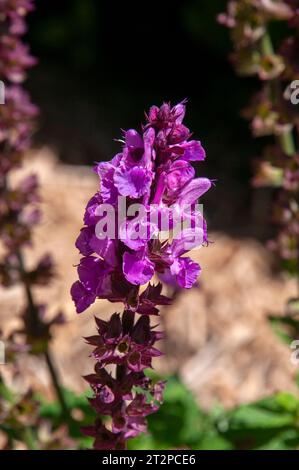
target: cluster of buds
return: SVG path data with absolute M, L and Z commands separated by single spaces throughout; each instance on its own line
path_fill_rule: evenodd
M 71 293 L 78 313 L 82 312 L 97 299 L 107 299 L 112 302 L 121 302 L 125 305 L 122 315 L 114 313 L 108 322 L 97 318 L 98 335 L 87 338 L 87 342 L 95 347 L 92 356 L 96 359 L 95 373 L 86 377 L 94 392 L 91 404 L 99 415 L 95 425 L 84 429 L 85 434 L 95 437 L 94 448 L 99 449 L 125 449 L 127 439 L 146 431 L 146 416 L 156 411 L 162 399 L 164 381 L 155 383 L 145 374 L 145 370 L 152 367 L 152 359 L 162 354 L 154 345 L 164 336 L 151 323 L 151 319 L 160 315 L 157 306 L 170 304 L 171 299 L 162 294 L 162 282 L 154 283 L 154 275 L 177 289 L 193 287 L 200 272 L 200 266 L 189 257 L 185 256 L 188 251 L 207 242 L 206 223 L 196 201 L 211 187 L 211 180 L 201 177 L 195 179 L 195 171 L 191 162 L 204 160 L 205 152 L 200 142 L 190 139 L 191 133 L 183 123 L 185 112 L 185 102 L 172 107 L 165 103 L 161 107 L 151 106 L 141 133 L 131 129 L 123 133 L 122 151 L 109 162 L 101 162 L 94 167 L 100 178 L 100 188 L 87 205 L 84 217 L 84 225 L 75 245 L 83 256 L 78 267 L 79 280 L 72 285 Z M 100 416 L 110 416 L 110 422 L 104 421 Z
M 238 73 L 242 75 L 256 75 L 261 81 L 261 88 L 243 114 L 245 118 L 249 120 L 253 136 L 258 137 L 273 136 L 275 143 L 266 147 L 262 157 L 257 164 L 257 170 L 253 183 L 257 186 L 273 186 L 279 189 L 273 213 L 273 222 L 280 227 L 277 238 L 269 243 L 270 247 L 274 249 L 285 262 L 287 267 L 291 270 L 297 265 L 299 254 L 299 222 L 298 211 L 299 175 L 299 156 L 295 143 L 298 139 L 299 125 L 298 100 L 299 58 L 299 0 L 230 0 L 228 4 L 226 13 L 219 14 L 218 21 L 230 28 L 234 49 L 231 59 Z M 289 35 L 282 39 L 275 50 L 268 29 L 272 22 L 284 22 Z

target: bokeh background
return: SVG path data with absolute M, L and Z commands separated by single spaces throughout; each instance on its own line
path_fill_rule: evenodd
M 38 0 L 35 13 L 30 16 L 29 40 L 34 53 L 39 59 L 39 66 L 32 71 L 29 84 L 35 102 L 40 103 L 42 114 L 37 142 L 52 146 L 62 161 L 71 164 L 88 164 L 111 157 L 118 150 L 118 144 L 113 140 L 120 137 L 120 126 L 132 127 L 143 121 L 143 113 L 151 104 L 166 101 L 177 102 L 185 98 L 189 99 L 188 112 L 188 123 L 204 143 L 208 152 L 208 159 L 202 170 L 218 181 L 216 189 L 207 196 L 213 229 L 223 229 L 243 236 L 257 231 L 262 238 L 267 230 L 266 209 L 263 214 L 261 204 L 264 194 L 255 205 L 257 194 L 251 192 L 248 184 L 252 171 L 252 157 L 259 154 L 261 143 L 252 141 L 246 123 L 238 116 L 257 84 L 254 79 L 239 80 L 228 61 L 231 46 L 227 30 L 219 25 L 216 20 L 217 14 L 225 9 L 226 0 L 192 0 L 173 2 L 167 1 L 135 4 L 92 0 L 62 0 L 44 1 Z M 258 224 L 252 225 L 252 217 L 257 217 Z M 224 197 L 225 205 L 216 203 Z
M 207 150 L 207 160 L 198 167 L 198 173 L 216 180 L 216 186 L 202 199 L 212 242 L 209 247 L 194 253 L 204 271 L 199 286 L 179 296 L 173 306 L 162 313 L 168 338 L 164 345 L 165 357 L 156 364 L 157 373 L 171 377 L 164 408 L 150 420 L 150 436 L 141 438 L 131 446 L 149 448 L 191 447 L 196 448 L 250 448 L 258 446 L 279 447 L 283 440 L 277 437 L 287 426 L 286 421 L 275 421 L 276 413 L 287 413 L 288 393 L 297 394 L 296 376 L 299 370 L 290 363 L 290 345 L 277 337 L 277 325 L 287 299 L 296 293 L 295 281 L 279 271 L 277 263 L 264 244 L 276 231 L 270 216 L 273 189 L 253 189 L 250 184 L 255 160 L 266 140 L 252 140 L 247 122 L 239 115 L 258 86 L 256 79 L 237 78 L 227 58 L 232 49 L 227 30 L 217 23 L 216 15 L 225 9 L 226 0 L 153 1 L 136 3 L 95 0 L 36 0 L 36 11 L 30 15 L 27 39 L 40 62 L 30 73 L 27 86 L 41 111 L 34 147 L 25 164 L 24 173 L 32 170 L 40 176 L 44 220 L 35 233 L 35 250 L 26 254 L 30 265 L 44 251 L 52 251 L 56 262 L 57 278 L 48 289 L 36 289 L 37 299 L 50 301 L 52 313 L 63 310 L 68 322 L 55 330 L 52 349 L 64 386 L 78 394 L 84 393 L 86 386 L 81 376 L 91 371 L 92 361 L 81 337 L 93 334 L 93 314 L 107 316 L 115 310 L 115 306 L 100 300 L 84 314 L 77 316 L 69 295 L 69 289 L 76 276 L 77 254 L 74 243 L 82 223 L 84 206 L 99 184 L 90 167 L 96 161 L 109 160 L 118 151 L 121 129 L 139 126 L 143 120 L 143 113 L 151 105 L 188 99 L 186 123 Z M 24 380 L 31 383 L 50 401 L 54 396 L 42 359 L 24 357 Z M 15 325 L 23 304 L 22 289 L 14 288 L 8 291 L 0 291 L 2 324 L 8 329 Z M 275 403 L 273 417 L 270 404 L 247 405 L 277 392 L 282 392 Z

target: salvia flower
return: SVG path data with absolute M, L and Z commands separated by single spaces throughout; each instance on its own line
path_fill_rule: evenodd
M 82 256 L 77 268 L 79 280 L 72 285 L 71 292 L 78 313 L 85 311 L 97 298 L 125 304 L 123 314 L 114 313 L 108 321 L 96 319 L 98 334 L 85 339 L 94 347 L 92 355 L 96 361 L 95 373 L 86 377 L 95 393 L 90 402 L 99 415 L 110 415 L 111 422 L 107 425 L 98 418 L 94 426 L 85 428 L 85 433 L 95 438 L 94 445 L 95 449 L 108 449 L 125 448 L 126 440 L 146 431 L 145 416 L 157 410 L 162 398 L 164 382 L 153 383 L 145 374 L 145 370 L 152 367 L 152 360 L 161 355 L 155 344 L 163 338 L 163 334 L 151 325 L 150 316 L 157 316 L 159 312 L 158 306 L 170 304 L 171 300 L 162 294 L 162 283 L 155 284 L 155 276 L 177 288 L 190 288 L 195 284 L 200 273 L 200 266 L 186 255 L 191 249 L 208 242 L 206 224 L 201 211 L 197 208 L 197 201 L 212 185 L 208 178 L 196 177 L 192 163 L 205 160 L 205 152 L 200 141 L 191 139 L 191 132 L 183 123 L 185 112 L 185 101 L 175 106 L 165 103 L 160 107 L 152 106 L 146 116 L 146 122 L 139 132 L 133 129 L 125 131 L 121 140 L 122 150 L 109 162 L 99 162 L 94 169 L 100 179 L 100 188 L 87 204 L 84 216 L 84 225 L 76 241 L 76 246 Z

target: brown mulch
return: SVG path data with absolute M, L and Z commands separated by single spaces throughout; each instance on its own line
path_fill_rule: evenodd
M 164 344 L 165 357 L 156 364 L 158 370 L 165 372 L 178 372 L 186 384 L 194 391 L 202 406 L 209 407 L 218 402 L 229 407 L 237 403 L 251 401 L 279 390 L 295 391 L 294 376 L 298 370 L 290 363 L 290 349 L 277 338 L 267 319 L 268 314 L 282 315 L 286 300 L 296 293 L 295 282 L 284 275 L 273 274 L 270 255 L 260 242 L 250 239 L 237 240 L 221 233 L 211 233 L 210 238 L 215 242 L 193 254 L 203 267 L 198 287 L 180 294 L 174 304 L 163 311 L 163 319 L 167 334 L 167 339 Z M 49 251 L 54 254 L 57 276 L 49 288 L 37 288 L 36 296 L 40 302 L 49 303 L 49 316 L 62 309 L 67 317 L 67 324 L 55 328 L 52 351 L 65 385 L 78 391 L 86 389 L 86 385 L 81 376 L 91 371 L 93 361 L 88 358 L 89 349 L 81 338 L 94 333 L 94 314 L 105 317 L 117 310 L 118 306 L 104 301 L 99 301 L 83 314 L 76 315 L 69 293 L 70 286 L 76 278 L 76 264 L 79 258 L 74 243 L 82 224 L 83 211 L 87 201 L 97 189 L 97 178 L 88 167 L 74 167 L 58 164 L 50 150 L 43 149 L 31 155 L 23 171 L 33 171 L 39 174 L 41 184 L 43 221 L 35 234 L 35 251 L 26 253 L 28 266 L 44 252 Z M 18 324 L 18 316 L 23 304 L 22 288 L 16 287 L 9 290 L 0 289 L 1 311 L 1 327 L 8 331 Z M 43 360 L 36 358 L 24 357 L 23 364 L 25 381 L 32 384 L 48 395 L 52 394 Z

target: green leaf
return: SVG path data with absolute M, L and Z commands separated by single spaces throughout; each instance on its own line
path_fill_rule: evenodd
M 265 429 L 282 428 L 286 426 L 292 425 L 294 420 L 293 416 L 287 413 L 279 413 L 268 410 L 255 405 L 245 405 L 235 410 L 232 414 L 229 422 L 229 426 L 231 430 L 253 429 Z
M 213 429 L 203 436 L 202 440 L 197 444 L 192 446 L 192 449 L 197 450 L 231 450 L 234 448 L 232 443 L 230 442 L 219 434 L 216 430 L 217 429 Z
M 156 414 L 150 415 L 148 420 L 149 424 L 149 430 L 153 435 L 156 440 L 167 443 L 171 446 L 190 445 L 200 439 L 202 431 L 202 424 L 203 416 L 200 411 L 191 392 L 175 377 L 171 377 L 168 381 L 164 395 L 164 403 Z
M 289 443 L 279 444 L 280 439 L 279 435 L 287 431 L 298 431 L 298 421 L 299 403 L 298 398 L 287 392 L 282 392 L 249 405 L 243 405 L 229 412 L 224 414 L 222 418 L 218 420 L 217 425 L 219 432 L 222 433 L 223 437 L 233 443 L 236 448 L 247 449 L 270 448 L 271 445 L 280 446 L 283 448 L 292 445 Z
M 291 316 L 294 315 L 299 315 L 299 298 L 290 298 L 287 304 L 287 314 Z M 298 323 L 299 325 L 299 322 L 297 322 Z
M 257 448 L 263 450 L 291 450 L 299 447 L 299 433 L 297 429 L 291 429 L 277 434 L 274 438 L 271 439 L 263 445 Z
M 88 425 L 94 422 L 96 414 L 88 402 L 87 398 L 90 394 L 90 390 L 82 394 L 78 394 L 68 389 L 63 389 L 63 391 L 66 403 L 72 415 L 75 411 L 79 411 L 83 418 L 79 421 L 73 420 L 69 426 L 69 432 L 72 438 L 78 438 L 80 443 L 82 443 L 82 448 L 90 447 L 92 440 L 89 439 L 86 441 L 80 429 L 83 426 Z M 58 401 L 46 402 L 41 396 L 39 398 L 41 402 L 40 409 L 40 415 L 41 417 L 50 419 L 54 427 L 57 427 L 65 422 L 64 416 L 62 414 L 60 405 Z
M 297 413 L 299 410 L 299 399 L 295 396 L 290 393 L 286 392 L 280 392 L 275 395 L 263 399 L 256 403 L 258 406 L 275 412 L 282 412 Z
M 142 434 L 134 439 L 130 439 L 128 443 L 128 449 L 131 450 L 167 450 L 168 448 L 168 444 L 164 444 L 155 440 L 153 436 L 150 434 Z
M 15 399 L 15 394 L 6 386 L 1 377 L 0 378 L 0 396 L 5 400 L 11 403 L 14 403 Z
M 286 315 L 282 317 L 269 316 L 268 318 L 272 327 L 274 332 L 279 336 L 281 340 L 290 346 L 291 341 L 297 338 L 299 334 L 299 320 L 295 319 L 292 315 Z

